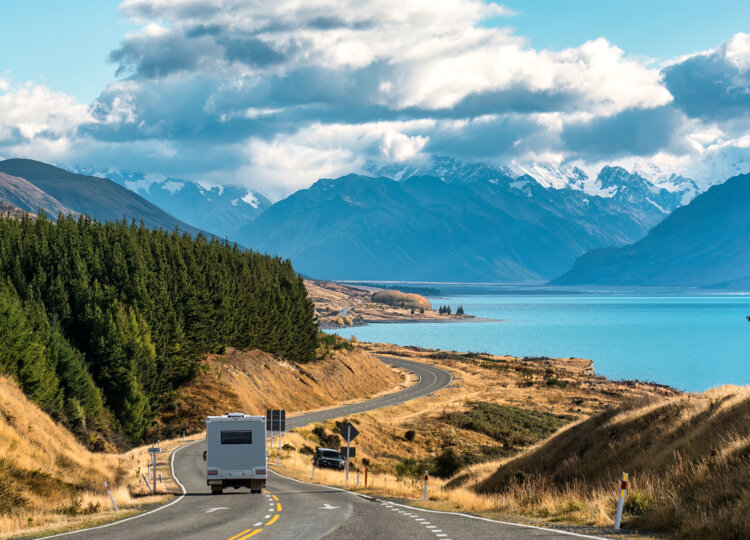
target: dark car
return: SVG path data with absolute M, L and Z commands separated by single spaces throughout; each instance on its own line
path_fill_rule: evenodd
M 334 449 L 318 448 L 313 457 L 313 463 L 318 467 L 325 467 L 339 469 L 339 470 L 344 468 L 345 464 L 340 452 Z

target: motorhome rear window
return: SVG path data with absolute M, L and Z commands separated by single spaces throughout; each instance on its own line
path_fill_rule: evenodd
M 252 444 L 252 431 L 221 431 L 221 444 Z

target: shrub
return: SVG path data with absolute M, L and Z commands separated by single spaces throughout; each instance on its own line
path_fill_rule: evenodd
M 414 430 L 409 430 L 405 432 L 404 438 L 408 441 L 410 442 L 414 441 L 415 437 L 416 434 Z
M 624 503 L 624 510 L 629 513 L 635 515 L 643 515 L 653 503 L 651 496 L 644 492 L 640 491 L 632 491 L 627 496 Z
M 452 447 L 448 447 L 441 452 L 434 460 L 434 474 L 439 477 L 443 478 L 447 478 L 457 473 L 464 464 L 463 460 Z

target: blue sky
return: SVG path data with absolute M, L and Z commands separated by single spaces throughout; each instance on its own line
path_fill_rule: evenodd
M 0 157 L 30 157 L 64 165 L 124 169 L 254 187 L 278 197 L 325 177 L 361 171 L 372 162 L 423 164 L 436 154 L 523 168 L 539 164 L 555 168 L 579 166 L 593 174 L 603 163 L 614 163 L 667 177 L 672 173 L 690 175 L 707 184 L 728 173 L 727 163 L 750 162 L 750 34 L 750 3 L 728 0 L 701 2 L 666 0 L 511 0 L 499 4 L 476 0 L 383 0 L 367 3 L 356 0 L 327 0 L 256 2 L 245 0 L 165 0 L 83 1 L 32 0 L 0 3 L 0 17 L 6 23 L 0 37 Z

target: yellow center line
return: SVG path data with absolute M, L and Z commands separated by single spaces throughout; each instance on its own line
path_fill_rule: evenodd
M 266 526 L 270 526 L 271 525 L 279 518 L 279 514 L 275 514 L 271 520 L 266 523 Z
M 239 538 L 247 533 L 251 532 L 251 529 L 246 529 L 248 530 L 243 531 L 238 534 L 234 536 L 229 538 L 228 540 L 239 540 Z
M 245 540 L 261 532 L 263 530 L 261 529 L 257 529 L 255 530 L 254 530 L 248 534 L 238 539 L 239 540 Z
M 277 496 L 275 495 L 271 495 L 272 498 L 277 501 L 279 500 Z
M 271 494 L 266 490 L 264 488 L 263 493 L 267 494 Z
M 278 501 L 276 505 L 277 511 L 282 511 L 282 507 L 280 502 L 279 504 Z

